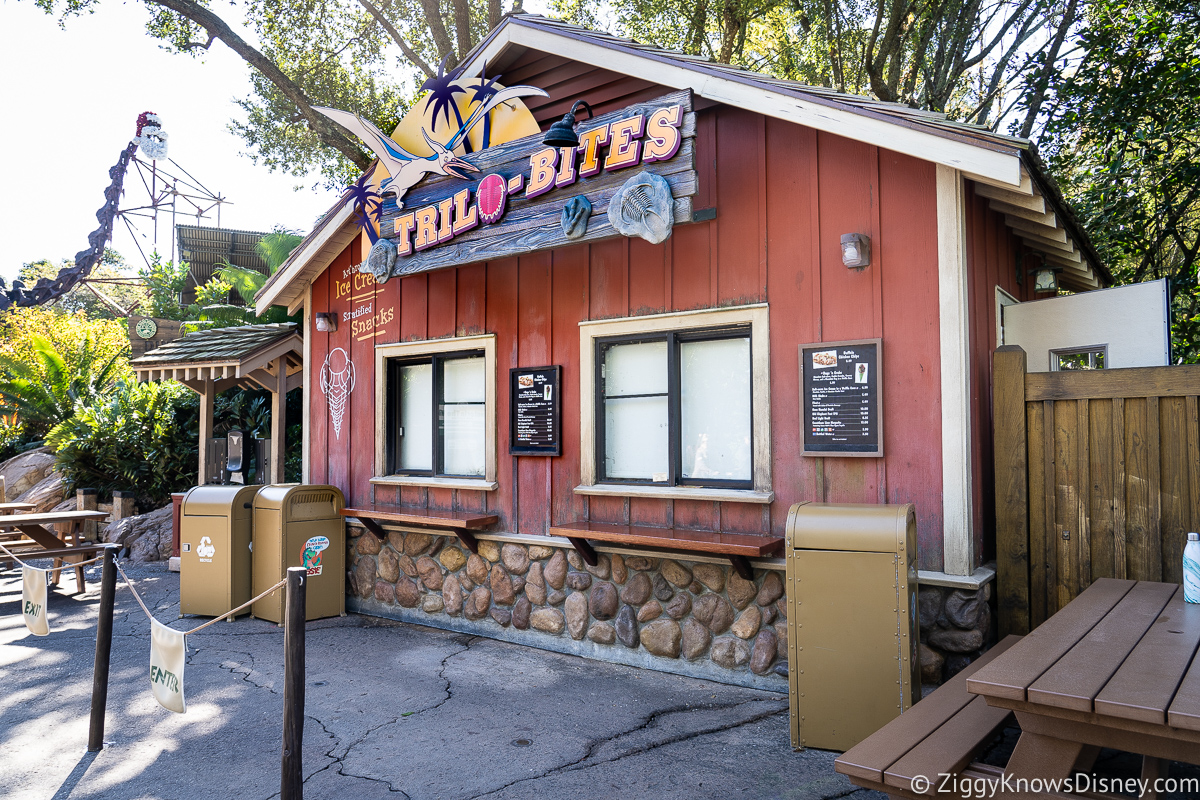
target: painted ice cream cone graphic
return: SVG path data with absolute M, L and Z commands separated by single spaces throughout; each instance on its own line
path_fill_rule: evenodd
M 325 360 L 320 373 L 321 389 L 326 396 L 336 439 L 340 439 L 341 432 L 347 400 L 354 387 L 355 378 L 353 365 L 344 349 L 339 347 L 331 351 Z

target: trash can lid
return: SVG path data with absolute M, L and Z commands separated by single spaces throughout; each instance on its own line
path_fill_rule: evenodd
M 182 513 L 191 516 L 217 516 L 228 515 L 232 509 L 240 508 L 242 504 L 253 502 L 253 497 L 261 487 L 257 485 L 205 485 L 194 487 L 185 494 L 182 503 Z
M 292 484 L 272 484 L 261 487 L 254 499 L 254 509 L 285 509 L 288 517 L 292 519 L 336 515 L 345 505 L 344 495 L 337 487 L 330 485 Z
M 804 549 L 891 553 L 904 552 L 907 546 L 907 533 L 910 516 L 915 521 L 915 510 L 913 504 L 853 504 L 801 503 L 792 506 L 788 515 L 786 530 L 788 546 L 794 549 Z

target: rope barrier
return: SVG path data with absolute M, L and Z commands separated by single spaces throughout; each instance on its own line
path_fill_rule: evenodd
M 250 606 L 259 600 L 285 586 L 287 582 L 285 578 L 262 593 L 243 604 L 188 631 L 181 632 L 186 636 L 193 634 L 215 623 L 223 620 Z M 114 561 L 114 565 L 137 602 L 150 620 L 155 619 L 137 592 L 132 583 L 120 565 Z
M 103 559 L 103 555 L 96 556 L 91 559 L 82 562 L 74 563 L 65 563 L 60 567 L 53 567 L 45 569 L 31 566 L 10 551 L 4 546 L 0 544 L 0 554 L 3 554 L 5 561 L 10 559 L 23 567 L 45 572 L 49 572 L 87 566 L 98 562 Z

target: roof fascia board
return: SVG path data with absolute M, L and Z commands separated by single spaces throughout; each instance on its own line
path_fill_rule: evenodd
M 242 378 L 263 367 L 281 356 L 291 352 L 302 353 L 303 349 L 303 341 L 299 333 L 294 333 L 284 339 L 269 343 L 264 347 L 247 355 L 238 362 L 236 377 Z
M 1023 184 L 1019 149 L 999 150 L 921 131 L 898 120 L 880 119 L 871 114 L 852 111 L 726 77 L 687 67 L 675 60 L 613 46 L 603 46 L 581 38 L 553 32 L 510 19 L 485 47 L 479 49 L 464 69 L 464 74 L 475 74 L 485 58 L 493 62 L 510 43 L 550 53 L 570 52 L 573 59 L 677 89 L 690 88 L 699 96 L 902 153 L 963 171 L 974 177 L 1022 192 Z
M 340 254 L 346 243 L 330 248 L 326 246 L 332 243 L 336 245 L 342 230 L 354 214 L 354 204 L 347 196 L 330 213 L 336 215 L 313 239 L 302 244 L 302 248 L 289 263 L 275 276 L 276 280 L 267 284 L 255 300 L 255 312 L 260 315 L 273 305 L 288 305 L 293 298 L 291 293 L 284 293 L 303 273 L 315 271 L 317 275 Z

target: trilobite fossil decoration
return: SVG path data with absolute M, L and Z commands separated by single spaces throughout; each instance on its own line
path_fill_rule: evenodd
M 383 284 L 390 278 L 397 258 L 397 246 L 390 239 L 380 238 L 372 246 L 365 263 L 359 266 L 359 272 L 372 274 L 378 283 Z
M 584 195 L 572 197 L 564 206 L 561 215 L 561 226 L 566 237 L 571 240 L 581 239 L 586 233 L 590 216 L 592 211 L 592 204 Z
M 608 209 L 608 217 L 614 229 L 626 236 L 638 236 L 654 244 L 660 243 L 670 236 L 673 225 L 673 198 L 669 184 L 659 175 L 643 171 L 626 181 L 611 198 Z

